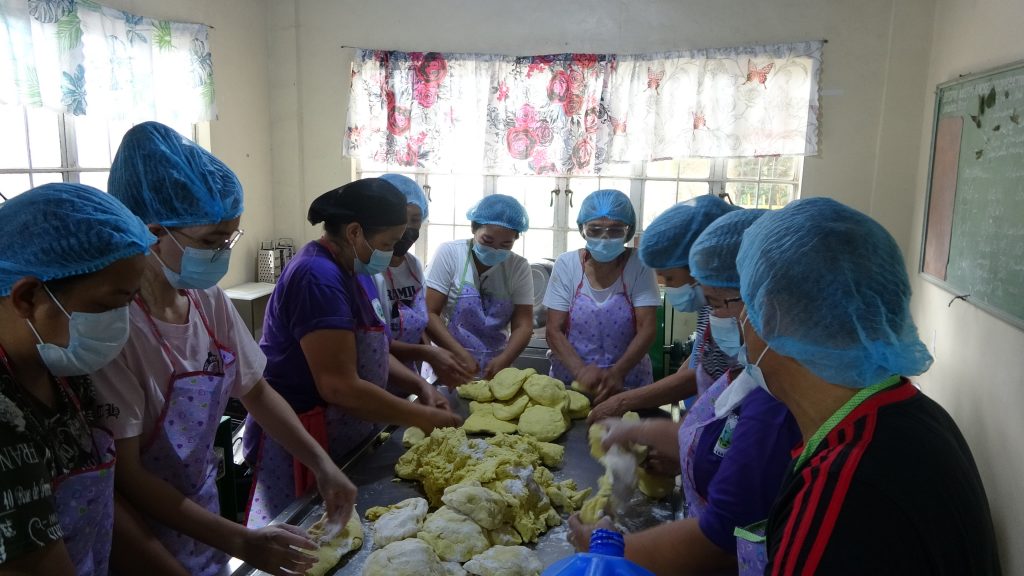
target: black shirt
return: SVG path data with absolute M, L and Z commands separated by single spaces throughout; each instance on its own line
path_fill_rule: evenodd
M 0 563 L 18 558 L 63 538 L 53 495 L 53 481 L 68 472 L 98 463 L 89 427 L 93 418 L 84 416 L 70 397 L 56 381 L 55 407 L 48 407 L 14 381 L 10 373 L 0 363 Z M 96 404 L 91 381 L 86 377 L 66 378 L 70 393 L 76 395 L 83 410 L 90 414 Z
M 988 501 L 969 447 L 948 412 L 905 380 L 875 394 L 851 411 L 824 439 L 804 465 L 796 471 L 792 465 L 770 515 L 767 528 L 769 566 L 765 574 L 936 575 L 997 575 L 1001 572 Z

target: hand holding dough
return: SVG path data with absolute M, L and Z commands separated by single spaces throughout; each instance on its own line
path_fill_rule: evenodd
M 305 572 L 306 576 L 322 576 L 335 567 L 345 555 L 362 547 L 364 537 L 358 513 L 354 509 L 352 516 L 340 533 L 328 542 L 322 542 L 316 552 L 317 562 Z M 307 531 L 311 538 L 318 540 L 324 534 L 328 521 L 326 511 L 323 516 L 314 524 Z

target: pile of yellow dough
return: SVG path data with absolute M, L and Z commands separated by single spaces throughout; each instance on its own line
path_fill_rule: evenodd
M 318 561 L 305 572 L 306 576 L 322 576 L 335 567 L 345 555 L 361 548 L 364 536 L 358 512 L 353 510 L 352 516 L 341 532 L 329 541 L 320 543 L 320 548 L 314 553 Z M 326 532 L 328 521 L 326 511 L 323 516 L 314 524 L 307 531 L 311 538 L 319 541 Z
M 555 440 L 568 430 L 572 419 L 585 418 L 590 412 L 590 401 L 586 396 L 574 390 L 568 389 L 559 380 L 537 373 L 532 369 L 505 368 L 489 381 L 477 381 L 458 387 L 459 397 L 470 400 L 470 414 L 462 426 L 470 434 L 522 434 L 547 443 Z

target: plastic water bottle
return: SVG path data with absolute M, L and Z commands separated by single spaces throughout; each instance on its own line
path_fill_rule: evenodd
M 577 554 L 554 563 L 543 572 L 543 576 L 572 576 L 576 575 L 597 576 L 653 576 L 653 573 L 629 561 L 624 558 L 625 546 L 624 537 L 620 533 L 599 528 L 592 533 L 590 543 L 590 552 Z

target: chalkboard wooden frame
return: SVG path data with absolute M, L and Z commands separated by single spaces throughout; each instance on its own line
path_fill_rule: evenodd
M 926 271 L 926 249 L 928 245 L 929 232 L 936 232 L 933 228 L 937 223 L 929 221 L 933 198 L 933 180 L 935 168 L 936 147 L 939 135 L 942 108 L 941 101 L 944 90 L 1010 71 L 1019 70 L 1024 76 L 1024 59 L 1005 65 L 975 73 L 963 75 L 955 79 L 938 84 L 935 90 L 935 102 L 932 121 L 931 147 L 929 154 L 926 200 L 924 210 L 918 272 L 925 280 L 952 294 L 951 305 L 957 300 L 962 300 L 1024 331 L 1024 318 L 980 299 L 974 298 L 949 282 Z M 955 206 L 950 216 L 955 222 Z M 959 178 L 955 187 L 959 189 Z

